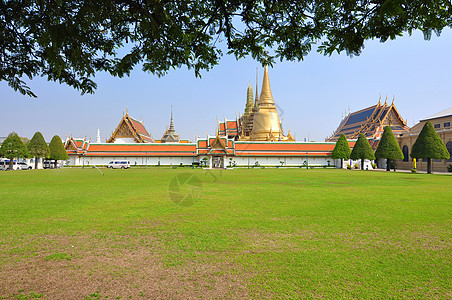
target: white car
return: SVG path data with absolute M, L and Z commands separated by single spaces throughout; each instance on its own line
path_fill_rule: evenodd
M 123 169 L 130 168 L 130 163 L 129 161 L 125 161 L 121 160 L 122 161 L 117 160 L 115 161 L 111 161 L 107 166 L 107 168 L 116 169 L 120 168 Z
M 21 170 L 29 170 L 33 169 L 33 167 L 24 162 L 20 162 L 22 163 L 19 163 L 19 166 Z
M 0 170 L 9 170 L 10 168 L 10 162 L 9 160 L 5 160 L 0 162 Z M 20 164 L 16 161 L 13 161 L 13 170 L 21 170 Z

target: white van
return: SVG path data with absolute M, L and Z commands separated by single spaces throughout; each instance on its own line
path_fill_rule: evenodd
M 120 168 L 123 169 L 130 168 L 130 163 L 129 161 L 121 160 L 114 160 L 116 161 L 111 161 L 107 166 L 107 168 L 116 169 Z
M 8 160 L 4 160 L 0 162 L 0 170 L 9 170 L 10 166 L 10 161 Z M 13 164 L 13 170 L 21 170 L 21 168 L 20 164 L 16 161 L 14 159 Z

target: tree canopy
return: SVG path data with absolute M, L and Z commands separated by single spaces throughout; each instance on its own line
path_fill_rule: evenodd
M 339 138 L 332 153 L 331 158 L 336 159 L 349 159 L 351 153 L 350 146 L 344 133 Z
M 29 143 L 27 145 L 30 155 L 36 158 L 35 163 L 35 169 L 37 168 L 38 164 L 38 158 L 44 157 L 48 157 L 50 153 L 49 147 L 48 146 L 43 136 L 40 132 L 36 132 L 33 136 Z
M 50 153 L 49 158 L 53 160 L 67 160 L 68 156 L 61 139 L 58 135 L 55 135 L 52 139 L 49 145 Z
M 413 145 L 410 156 L 417 159 L 421 158 L 430 159 L 449 159 L 450 155 L 446 147 L 443 142 L 434 129 L 431 123 L 427 121 L 420 132 L 418 137 Z
M 373 160 L 375 159 L 375 156 L 371 146 L 370 145 L 366 137 L 361 133 L 358 138 L 357 142 L 356 142 L 350 155 L 350 159 L 356 160 L 360 159 L 362 160 L 366 159 Z
M 375 152 L 375 158 L 394 159 L 403 159 L 403 154 L 398 143 L 390 126 L 385 126 L 383 134 L 377 148 Z
M 54 1 L 20 0 L 0 1 L 0 81 L 6 81 L 15 90 L 30 96 L 36 96 L 22 79 L 39 76 L 74 87 L 84 93 L 93 93 L 97 85 L 92 79 L 99 70 L 120 77 L 128 75 L 135 66 L 141 65 L 143 70 L 161 76 L 167 73 L 170 69 L 184 66 L 194 70 L 196 76 L 200 76 L 200 70 L 208 70 L 219 63 L 224 48 L 238 59 L 249 55 L 264 64 L 266 49 L 273 50 L 268 59 L 270 64 L 276 60 L 302 60 L 314 47 L 320 52 L 327 55 L 344 51 L 351 55 L 359 55 L 367 39 L 378 39 L 383 42 L 414 30 L 422 30 L 426 39 L 430 38 L 433 32 L 439 35 L 443 28 L 452 26 L 452 5 L 449 0 L 353 1 L 297 1 L 287 0 L 273 1 L 261 0 L 257 1 L 215 0 L 193 1 L 182 0 L 154 1 L 123 0 L 111 1 L 78 0 Z
M 29 154 L 26 146 L 23 142 L 21 138 L 15 132 L 11 132 L 8 136 L 3 142 L 0 148 L 0 156 L 3 157 L 10 159 L 11 163 L 14 158 L 25 158 L 29 156 Z

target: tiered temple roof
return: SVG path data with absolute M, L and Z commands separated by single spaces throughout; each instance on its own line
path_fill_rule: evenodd
M 390 126 L 395 135 L 405 133 L 409 129 L 405 120 L 401 116 L 393 102 L 388 106 L 387 101 L 383 104 L 379 101 L 377 104 L 349 114 L 343 118 L 337 129 L 330 137 L 326 138 L 326 141 L 331 142 L 336 142 L 341 134 L 345 134 L 348 139 L 357 139 L 360 133 L 363 133 L 369 140 L 375 140 L 380 138 L 384 130 L 384 126 Z
M 111 136 L 107 141 L 107 143 L 118 143 L 118 140 L 127 139 L 133 140 L 136 143 L 150 143 L 154 142 L 150 134 L 146 129 L 142 121 L 139 121 L 130 116 L 127 112 L 122 118 L 119 124 Z

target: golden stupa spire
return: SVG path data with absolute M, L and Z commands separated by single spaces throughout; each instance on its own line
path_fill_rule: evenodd
M 268 70 L 267 57 L 264 69 L 263 81 L 262 86 L 261 93 L 259 101 L 259 105 L 275 105 L 271 90 L 269 79 Z
M 279 116 L 275 103 L 272 95 L 271 90 L 268 73 L 268 67 L 269 66 L 265 65 L 264 74 L 261 92 L 260 97 L 258 104 L 258 108 L 254 116 L 252 130 L 250 136 L 250 140 L 259 141 L 276 141 L 280 135 L 285 141 L 285 138 L 282 131 Z
M 258 87 L 258 67 L 256 67 L 256 87 L 255 102 L 254 104 L 256 108 L 258 105 L 259 98 Z

